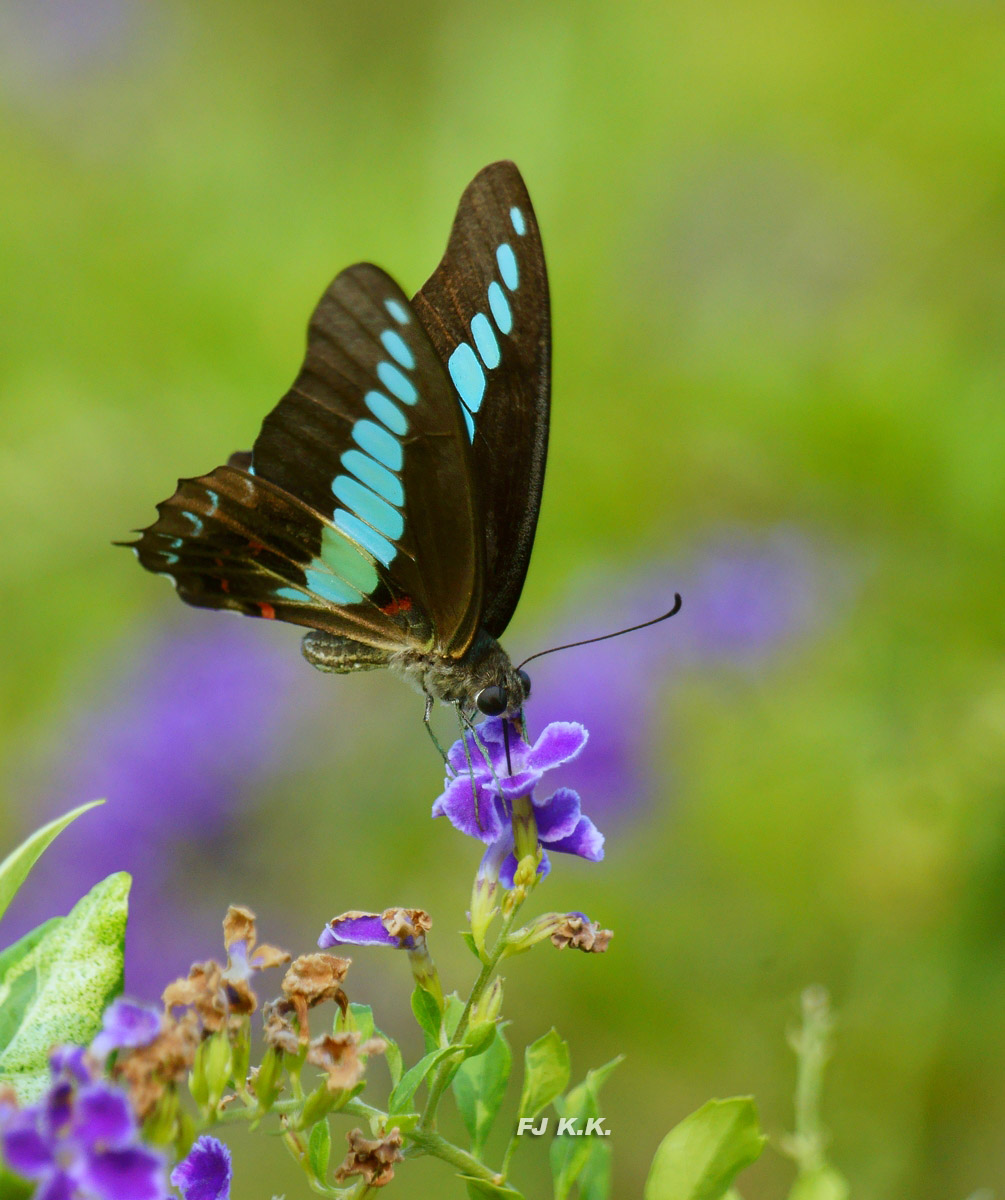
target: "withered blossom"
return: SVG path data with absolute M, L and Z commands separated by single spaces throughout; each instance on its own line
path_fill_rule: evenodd
M 352 960 L 322 953 L 313 953 L 298 957 L 287 970 L 282 983 L 283 993 L 293 1005 L 299 1022 L 302 1042 L 308 1038 L 308 1009 L 328 1000 L 335 1000 L 344 1014 L 348 1009 L 348 1000 L 341 986 Z
M 310 1044 L 307 1054 L 307 1062 L 319 1067 L 328 1074 L 327 1085 L 331 1092 L 353 1088 L 364 1075 L 367 1056 L 384 1052 L 387 1043 L 381 1038 L 371 1038 L 361 1044 L 359 1033 L 344 1031 L 316 1038 Z
M 119 1054 L 112 1071 L 112 1077 L 126 1082 L 134 1109 L 142 1120 L 151 1113 L 168 1086 L 184 1078 L 194 1062 L 196 1051 L 201 1039 L 200 1021 L 196 1013 L 190 1009 L 178 1019 L 167 1013 L 162 1019 L 161 1031 L 153 1040 L 144 1045 Z
M 551 941 L 559 949 L 572 948 L 594 953 L 604 953 L 613 935 L 611 930 L 602 929 L 596 922 L 592 922 L 584 913 L 569 913 L 551 934 Z
M 335 1172 L 335 1181 L 342 1182 L 354 1175 L 362 1175 L 366 1184 L 371 1187 L 383 1187 L 394 1177 L 393 1164 L 402 1160 L 402 1139 L 398 1128 L 394 1127 L 380 1138 L 367 1139 L 361 1129 L 353 1129 L 346 1134 L 350 1149 L 344 1161 Z

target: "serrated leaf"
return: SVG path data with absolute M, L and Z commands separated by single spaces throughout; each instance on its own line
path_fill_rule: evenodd
M 838 1171 L 828 1165 L 799 1176 L 790 1191 L 788 1200 L 848 1200 L 851 1192 L 848 1183 Z
M 316 1123 L 311 1130 L 308 1141 L 308 1160 L 315 1177 L 322 1181 L 326 1180 L 331 1150 L 331 1136 L 329 1122 L 325 1119 Z
M 495 1200 L 524 1200 L 523 1194 L 506 1185 L 500 1185 L 484 1180 L 464 1175 L 457 1176 L 466 1183 L 469 1196 L 479 1200 L 483 1197 L 489 1197 Z
M 0 918 L 5 911 L 39 857 L 63 829 L 85 812 L 104 803 L 103 799 L 87 803 L 48 823 L 27 838 L 0 863 Z
M 553 1029 L 526 1048 L 523 1086 L 518 1117 L 534 1117 L 564 1091 L 568 1084 L 570 1071 L 569 1050 L 567 1043 Z
M 455 1099 L 471 1140 L 472 1153 L 479 1158 L 504 1099 L 512 1064 L 511 1052 L 501 1028 L 495 1027 L 493 1038 L 483 1053 L 465 1060 L 460 1066 L 452 1082 Z
M 101 1026 L 101 1017 L 110 1000 L 121 990 L 124 939 L 130 878 L 126 873 L 116 873 L 95 886 L 58 925 L 48 930 L 34 948 L 8 971 L 0 986 L 0 1009 L 20 987 L 34 990 L 14 1035 L 0 1054 L 0 1082 L 12 1085 L 23 1103 L 32 1101 L 45 1091 L 49 1081 L 48 1054 L 53 1045 L 67 1043 L 87 1045 Z M 26 986 L 25 976 L 34 977 Z
M 766 1139 L 760 1132 L 755 1106 L 751 1097 L 737 1097 L 722 1101 L 712 1100 L 684 1119 L 667 1134 L 656 1151 L 644 1192 L 644 1200 L 721 1200 L 740 1171 L 760 1157 Z
M 566 1200 L 574 1185 L 584 1172 L 598 1144 L 597 1136 L 579 1138 L 564 1136 L 553 1139 L 549 1154 L 554 1186 L 554 1200 Z M 567 1096 L 556 1100 L 555 1105 L 560 1116 L 575 1118 L 579 1127 L 590 1118 L 600 1117 L 599 1090 L 623 1057 L 619 1056 L 603 1066 L 590 1070 L 582 1083 L 570 1091 Z
M 434 998 L 424 989 L 418 986 L 412 991 L 411 1004 L 413 1013 L 423 1033 L 426 1051 L 430 1051 L 439 1046 L 441 1015 L 439 1008 Z
M 458 1047 L 446 1047 L 432 1052 L 426 1055 L 404 1073 L 400 1081 L 394 1088 L 389 1099 L 389 1110 L 390 1114 L 406 1110 L 419 1086 L 434 1067 L 446 1058 L 460 1052 Z

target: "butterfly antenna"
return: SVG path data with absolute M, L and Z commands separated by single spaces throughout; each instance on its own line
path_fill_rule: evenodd
M 658 624 L 676 615 L 682 607 L 682 599 L 679 593 L 675 593 L 675 599 L 673 607 L 665 613 L 648 621 L 606 634 L 577 641 L 553 647 L 531 655 L 518 665 L 517 670 L 521 669 L 528 663 L 543 656 L 567 649 L 608 640 L 613 638 Z
M 504 719 L 503 726 L 505 751 L 506 755 L 507 767 L 508 774 L 512 777 L 513 773 L 510 750 L 510 723 L 508 719 Z

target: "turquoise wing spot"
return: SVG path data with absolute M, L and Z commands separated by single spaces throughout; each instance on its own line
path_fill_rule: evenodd
M 219 504 L 219 496 L 217 492 L 207 489 L 206 493 L 211 502 L 211 511 L 215 511 Z
M 410 370 L 415 367 L 415 360 L 411 350 L 400 334 L 393 330 L 386 330 L 381 335 L 381 342 L 388 353 L 402 366 Z
M 391 432 L 400 436 L 406 434 L 408 427 L 408 422 L 404 414 L 391 400 L 382 393 L 377 391 L 369 391 L 365 397 L 365 402 L 371 413 L 387 427 Z
M 299 589 L 288 586 L 284 586 L 275 590 L 274 594 L 276 598 L 302 603 L 308 603 L 309 599 L 304 592 Z
M 388 362 L 380 362 L 377 366 L 376 371 L 379 379 L 386 389 L 405 404 L 414 405 L 418 399 L 418 393 L 413 385 L 398 368 Z
M 348 471 L 390 503 L 401 507 L 404 502 L 404 491 L 401 483 L 397 476 L 380 465 L 367 455 L 357 450 L 348 450 L 341 457 L 342 466 Z
M 173 549 L 177 549 L 181 547 L 184 543 L 184 539 L 179 537 L 174 537 L 169 540 L 168 545 Z
M 513 327 L 512 313 L 504 292 L 498 282 L 494 281 L 489 285 L 488 292 L 489 307 L 496 325 L 502 334 L 509 335 Z
M 401 443 L 385 429 L 371 421 L 364 419 L 356 422 L 351 435 L 358 446 L 390 471 L 399 471 L 404 463 Z
M 510 219 L 515 231 L 519 236 L 523 236 L 526 232 L 526 225 L 524 217 L 521 210 L 515 206 L 510 208 Z
M 501 358 L 498 342 L 488 317 L 479 312 L 470 322 L 470 326 L 475 345 L 486 368 L 493 369 L 499 365 Z
M 503 243 L 497 248 L 496 256 L 501 276 L 507 288 L 511 291 L 517 290 L 519 280 L 519 272 L 517 262 L 511 246 L 507 243 Z
M 410 319 L 407 311 L 401 303 L 394 299 L 389 299 L 385 301 L 385 307 L 390 315 L 400 324 L 404 325 L 408 324 Z
M 163 557 L 168 564 L 173 565 L 179 561 L 179 557 L 177 554 L 170 552 L 166 552 Z
M 485 374 L 474 351 L 470 345 L 462 342 L 455 349 L 448 360 L 448 369 L 453 383 L 465 406 L 473 413 L 478 411 L 484 396 L 486 385 Z
M 181 515 L 185 517 L 192 522 L 194 534 L 198 535 L 202 533 L 204 528 L 202 519 L 195 514 L 182 510 Z
M 363 596 L 357 591 L 323 567 L 319 569 L 313 566 L 305 571 L 305 579 L 307 587 L 315 594 L 337 605 L 359 604 Z
M 462 403 L 462 414 L 464 418 L 470 441 L 473 442 L 475 431 L 475 427 L 473 417 L 467 408 Z
M 334 514 L 334 522 L 337 528 L 355 541 L 385 566 L 389 566 L 397 554 L 396 547 L 370 526 L 351 513 L 343 509 L 337 509 Z
M 359 549 L 334 529 L 325 526 L 322 537 L 319 561 L 360 595 L 368 595 L 376 589 L 379 581 L 376 569 L 372 563 L 362 555 Z
M 342 503 L 388 539 L 396 540 L 401 537 L 404 527 L 404 521 L 401 513 L 353 477 L 339 475 L 332 485 L 334 494 Z

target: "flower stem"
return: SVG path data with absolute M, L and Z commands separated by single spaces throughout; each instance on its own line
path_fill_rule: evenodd
M 455 1167 L 467 1175 L 495 1183 L 501 1183 L 501 1177 L 480 1162 L 474 1156 L 451 1143 L 432 1130 L 424 1129 L 420 1126 L 406 1134 L 409 1140 L 427 1154 L 437 1157 Z
M 499 934 L 487 961 L 478 976 L 463 1010 L 450 1045 L 459 1045 L 466 1034 L 472 1010 L 489 984 L 506 947 L 508 935 L 514 923 L 519 907 L 518 902 L 503 919 Z M 429 1094 L 418 1128 L 410 1135 L 414 1141 L 416 1132 L 430 1129 L 435 1121 L 436 1110 L 455 1064 L 448 1059 L 439 1066 L 429 1087 Z

